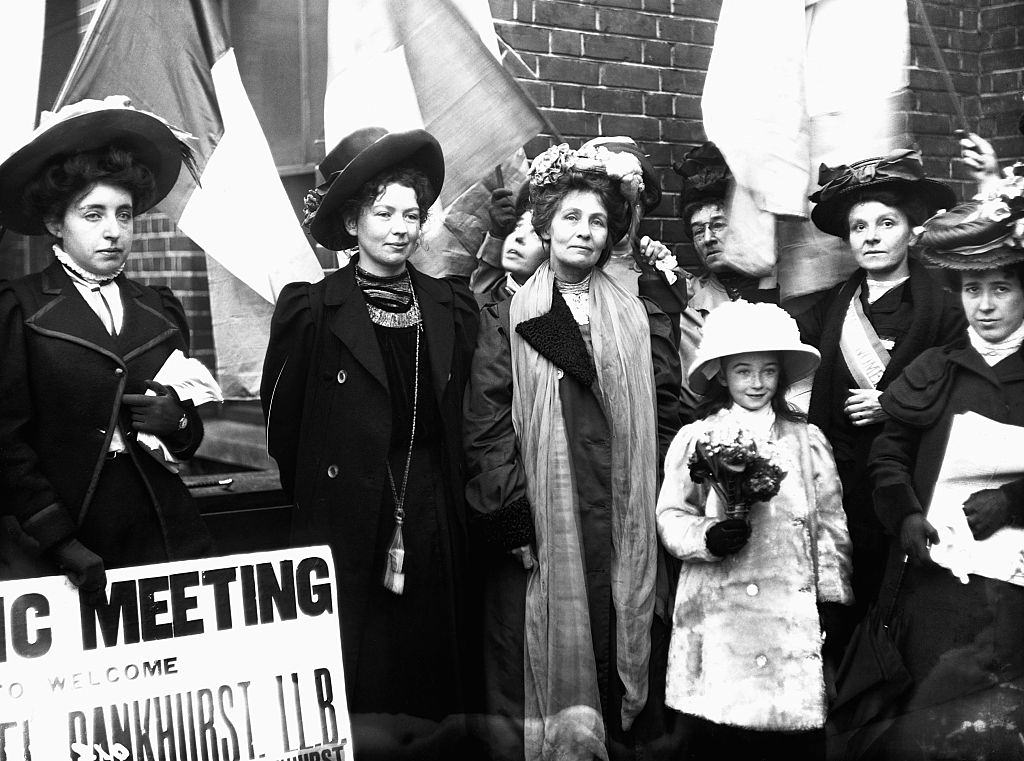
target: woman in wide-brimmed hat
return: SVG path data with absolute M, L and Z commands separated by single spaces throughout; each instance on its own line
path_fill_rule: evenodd
M 698 352 L 689 373 L 690 386 L 705 397 L 702 419 L 682 428 L 669 449 L 657 511 L 659 536 L 669 552 L 683 562 L 675 598 L 667 683 L 667 705 L 694 718 L 689 749 L 694 758 L 825 758 L 826 658 L 833 669 L 839 662 L 832 626 L 842 605 L 850 604 L 850 544 L 835 465 L 823 433 L 786 404 L 785 392 L 790 380 L 811 373 L 819 362 L 818 351 L 801 342 L 795 321 L 777 305 L 739 301 L 726 302 L 709 313 Z M 738 439 L 747 454 L 752 447 L 783 473 L 763 467 L 758 470 L 761 483 L 775 482 L 744 516 L 731 508 L 692 465 L 698 449 L 735 446 Z
M 944 344 L 962 334 L 966 326 L 960 305 L 910 254 L 914 227 L 942 208 L 951 208 L 957 199 L 946 185 L 926 177 L 918 151 L 898 150 L 888 155 L 834 168 L 822 167 L 811 216 L 818 228 L 847 241 L 858 268 L 847 281 L 832 288 L 809 310 L 797 316 L 803 340 L 819 349 L 823 359 L 813 381 L 808 418 L 823 431 L 832 444 L 844 490 L 844 497 L 854 549 L 854 618 L 859 618 L 876 597 L 889 544 L 874 514 L 866 471 L 867 453 L 885 418 L 877 398 L 893 379 L 925 349 Z
M 876 512 L 910 563 L 891 563 L 882 594 L 895 611 L 890 630 L 901 632 L 897 643 L 914 685 L 890 711 L 898 716 L 879 742 L 880 758 L 1009 758 L 1019 750 L 1024 708 L 1019 696 L 1024 686 L 1024 650 L 1020 647 L 1024 621 L 1024 589 L 1020 584 L 1024 515 L 1024 389 L 1024 177 L 1013 175 L 983 199 L 971 201 L 927 221 L 920 241 L 924 258 L 947 271 L 961 298 L 969 325 L 966 334 L 946 346 L 929 349 L 905 369 L 880 397 L 887 420 L 870 453 Z M 984 716 L 984 724 L 965 734 L 961 729 Z
M 466 551 L 461 442 L 462 393 L 476 336 L 477 308 L 468 289 L 423 275 L 407 263 L 418 242 L 422 225 L 444 182 L 444 160 L 440 144 L 424 130 L 390 133 L 380 128 L 364 128 L 345 137 L 319 165 L 326 181 L 307 197 L 307 225 L 314 238 L 328 249 L 349 250 L 350 262 L 317 284 L 293 283 L 282 290 L 274 314 L 261 391 L 268 428 L 268 449 L 279 465 L 282 485 L 296 503 L 290 538 L 297 544 L 327 543 L 332 547 L 339 580 L 339 607 L 349 710 L 355 714 L 403 714 L 436 721 L 465 709 L 467 662 L 473 650 L 466 634 Z M 356 745 L 364 747 L 368 737 L 356 736 Z
M 602 758 L 619 742 L 631 748 L 663 733 L 661 679 L 665 667 L 651 638 L 666 627 L 655 617 L 659 573 L 659 557 L 653 510 L 663 451 L 679 426 L 679 360 L 669 320 L 658 308 L 626 291 L 601 269 L 629 227 L 631 210 L 644 189 L 640 162 L 597 146 L 574 151 L 561 144 L 535 158 L 530 170 L 534 225 L 550 256 L 511 299 L 485 308 L 466 401 L 467 499 L 487 555 L 484 647 L 487 705 L 493 724 L 492 752 L 497 758 Z
M 84 101 L 44 115 L 32 138 L 0 164 L 0 225 L 27 235 L 50 234 L 55 258 L 44 270 L 3 285 L 0 293 L 0 504 L 7 517 L 4 540 L 15 540 L 0 556 L 0 572 L 27 573 L 33 555 L 37 574 L 62 568 L 90 600 L 103 594 L 106 568 L 195 557 L 210 551 L 210 536 L 176 470 L 176 461 L 192 457 L 202 439 L 203 427 L 193 405 L 154 379 L 173 352 L 188 352 L 189 331 L 181 304 L 165 286 L 146 286 L 124 275 L 133 239 L 133 217 L 157 204 L 174 186 L 184 159 L 192 166 L 185 136 L 154 115 L 132 109 L 125 98 L 112 97 L 102 101 Z

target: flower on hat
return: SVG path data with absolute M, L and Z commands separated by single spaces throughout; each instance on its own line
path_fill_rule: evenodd
M 632 203 L 636 203 L 645 188 L 641 164 L 636 156 L 624 151 L 614 152 L 601 145 L 584 147 L 577 151 L 570 149 L 567 144 L 563 143 L 556 146 L 551 146 L 533 160 L 529 172 L 529 180 L 532 187 L 539 188 L 555 182 L 564 174 L 570 171 L 603 173 L 611 179 L 618 180 L 620 192 Z

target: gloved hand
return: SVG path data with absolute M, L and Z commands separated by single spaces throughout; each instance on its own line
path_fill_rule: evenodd
M 996 530 L 1010 524 L 1014 516 L 1013 510 L 1008 497 L 1000 488 L 981 490 L 970 495 L 963 505 L 963 509 L 975 540 L 981 540 L 990 537 Z
M 705 540 L 708 551 L 720 558 L 737 552 L 743 548 L 747 542 L 751 533 L 751 527 L 746 521 L 736 518 L 721 521 L 713 525 L 707 530 Z
M 512 549 L 510 553 L 520 561 L 525 570 L 532 570 L 536 562 L 534 553 L 531 545 L 524 545 L 524 546 Z
M 102 558 L 82 544 L 78 539 L 69 538 L 54 546 L 50 551 L 58 565 L 68 578 L 79 590 L 82 601 L 93 606 L 105 601 L 106 593 L 106 578 L 104 564 Z
M 490 232 L 493 237 L 500 238 L 506 237 L 513 230 L 516 220 L 514 192 L 508 188 L 500 187 L 492 191 L 488 213 L 490 220 Z
M 931 563 L 929 545 L 938 543 L 939 539 L 938 532 L 926 519 L 923 513 L 915 512 L 904 518 L 900 530 L 900 544 L 902 549 L 913 562 L 920 563 Z
M 155 434 L 161 436 L 177 433 L 179 422 L 184 412 L 175 394 L 165 386 L 152 380 L 146 380 L 145 385 L 157 395 L 139 394 L 124 394 L 122 400 L 131 410 L 133 428 L 138 432 Z

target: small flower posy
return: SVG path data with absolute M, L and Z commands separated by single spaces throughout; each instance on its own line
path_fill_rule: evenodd
M 625 152 L 613 152 L 602 146 L 589 146 L 576 151 L 563 143 L 549 148 L 535 158 L 531 164 L 529 172 L 529 180 L 532 188 L 538 188 L 554 183 L 564 174 L 570 171 L 603 173 L 612 179 L 618 180 L 620 184 L 620 191 L 630 203 L 637 203 L 645 187 L 640 163 L 636 156 Z
M 769 441 L 757 439 L 744 429 L 731 424 L 723 424 L 709 429 L 697 440 L 695 449 L 688 463 L 691 477 L 695 483 L 708 482 L 725 505 L 727 517 L 746 519 L 751 505 L 769 500 L 777 494 L 787 473 L 777 464 L 780 458 L 779 450 Z

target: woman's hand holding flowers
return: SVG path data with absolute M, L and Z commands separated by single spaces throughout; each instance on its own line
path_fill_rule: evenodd
M 706 531 L 705 542 L 709 552 L 719 557 L 724 557 L 738 552 L 746 545 L 751 533 L 750 524 L 745 520 L 738 518 L 730 518 L 714 524 Z

